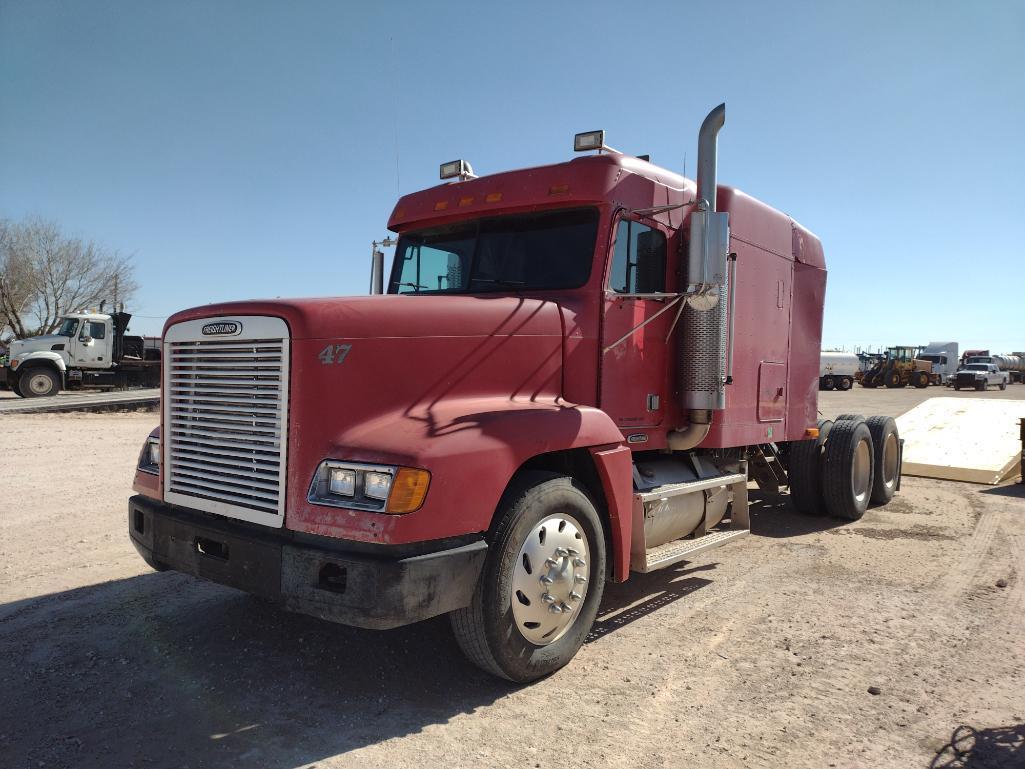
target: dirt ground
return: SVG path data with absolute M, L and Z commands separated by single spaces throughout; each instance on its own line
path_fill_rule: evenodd
M 139 559 L 127 538 L 126 503 L 137 453 L 157 414 L 0 416 L 0 766 L 7 767 L 398 767 L 411 765 L 457 767 L 882 767 L 1025 767 L 1025 485 L 998 488 L 907 478 L 897 500 L 853 523 L 796 515 L 785 499 L 753 494 L 753 536 L 671 569 L 608 587 L 597 626 L 573 664 L 546 680 L 522 688 L 496 681 L 463 662 L 443 618 L 388 632 L 361 631 L 275 610 L 239 592 L 173 573 L 154 573 Z M 926 397 L 953 393 L 932 389 L 823 394 L 822 412 L 899 413 Z M 1025 397 L 1025 386 L 1002 393 L 960 393 L 961 397 Z

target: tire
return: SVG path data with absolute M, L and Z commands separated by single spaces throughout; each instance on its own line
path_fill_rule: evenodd
M 899 434 L 894 419 L 887 416 L 872 416 L 866 421 L 872 441 L 874 457 L 873 466 L 873 478 L 871 504 L 885 505 L 893 498 L 899 478 Z
M 960 385 L 954 383 L 953 388 L 956 391 L 960 391 Z
M 914 387 L 918 389 L 926 389 L 929 385 L 929 377 L 927 373 L 923 371 L 919 371 L 913 374 L 911 380 Z
M 903 387 L 900 374 L 896 369 L 892 369 L 886 373 L 883 378 L 883 382 L 886 388 L 895 389 Z
M 606 569 L 605 535 L 599 514 L 583 487 L 576 480 L 550 472 L 524 472 L 504 496 L 497 512 L 498 524 L 489 540 L 489 553 L 469 606 L 449 614 L 456 641 L 469 660 L 488 673 L 519 683 L 527 683 L 548 675 L 566 665 L 578 651 L 594 621 L 603 592 Z M 582 543 L 577 556 L 561 554 L 554 549 L 568 539 Z M 567 624 L 560 626 L 564 612 L 538 611 L 539 607 L 574 604 Z M 553 640 L 545 642 L 541 636 L 549 613 L 553 613 Z M 554 583 L 533 585 L 533 576 L 547 568 L 546 577 L 556 576 Z M 546 533 L 537 545 L 532 540 L 543 529 Z M 541 623 L 530 623 L 524 616 L 541 618 Z M 545 603 L 541 596 L 556 597 L 553 602 Z M 566 522 L 565 532 L 558 523 Z M 579 537 L 570 536 L 575 529 Z M 525 633 L 533 634 L 533 641 Z
M 37 366 L 24 371 L 19 378 L 19 394 L 26 398 L 47 397 L 58 394 L 60 390 L 60 380 L 57 374 L 51 368 Z
M 975 383 L 975 389 L 978 391 L 985 391 L 987 388 L 987 382 L 985 380 Z
M 1002 392 L 1003 391 L 1007 389 L 1007 385 L 1006 381 L 1000 383 L 999 388 Z
M 19 397 L 26 397 L 22 393 L 20 389 L 20 380 L 15 380 L 10 386 L 12 391 Z
M 832 390 L 836 387 L 834 376 L 828 375 L 820 379 L 822 389 L 827 391 Z
M 877 375 L 873 375 L 865 374 L 862 379 L 861 383 L 863 387 L 871 389 L 877 388 L 879 383 L 879 379 Z
M 808 515 L 823 515 L 825 511 L 823 505 L 821 470 L 823 447 L 834 424 L 831 420 L 818 420 L 819 438 L 790 442 L 787 467 L 791 502 L 798 512 Z
M 849 421 L 865 421 L 864 415 L 858 414 L 840 414 L 836 419 L 837 422 L 842 420 Z
M 874 454 L 871 435 L 865 422 L 849 420 L 835 422 L 825 446 L 822 469 L 824 502 L 830 515 L 849 520 L 857 520 L 862 517 L 870 502 L 874 477 Z
M 844 376 L 846 377 L 842 377 L 838 380 L 837 389 L 841 391 L 847 391 L 851 389 L 853 385 L 853 378 Z

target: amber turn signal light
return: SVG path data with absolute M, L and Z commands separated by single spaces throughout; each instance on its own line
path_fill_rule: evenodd
M 818 438 L 820 433 L 819 428 L 815 427 L 816 428 L 807 428 L 805 431 L 805 438 L 808 439 Z
M 413 512 L 419 509 L 423 503 L 430 483 L 430 474 L 427 470 L 407 468 L 399 468 L 397 472 L 387 501 L 386 512 L 390 513 L 401 514 Z

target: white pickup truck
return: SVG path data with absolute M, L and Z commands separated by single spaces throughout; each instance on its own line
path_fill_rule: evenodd
M 953 389 L 958 390 L 965 388 L 973 388 L 977 390 L 984 390 L 991 385 L 998 386 L 1000 390 L 1005 390 L 1009 381 L 1009 374 L 1005 371 L 1001 371 L 997 365 L 992 363 L 970 363 L 961 367 L 954 375 L 952 381 Z

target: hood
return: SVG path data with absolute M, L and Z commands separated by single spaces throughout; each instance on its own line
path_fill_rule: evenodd
M 293 341 L 309 339 L 367 339 L 509 335 L 514 332 L 519 335 L 562 335 L 560 307 L 552 301 L 521 297 L 378 295 L 374 296 L 280 300 L 256 300 L 214 304 L 190 309 L 176 314 L 167 321 L 164 330 L 179 322 L 201 318 L 224 318 L 229 321 L 232 316 L 257 315 L 280 317 L 288 324 Z
M 43 351 L 50 351 L 55 344 L 64 344 L 65 348 L 70 341 L 69 337 L 53 334 L 49 334 L 18 340 L 13 340 L 10 345 L 10 350 L 9 354 L 11 358 L 30 352 Z

